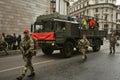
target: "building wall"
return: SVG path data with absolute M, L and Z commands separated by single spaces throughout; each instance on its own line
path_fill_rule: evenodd
M 55 3 L 59 5 L 58 8 L 60 9 L 56 12 L 60 12 L 58 13 L 65 15 L 67 14 L 67 2 L 64 0 L 58 0 L 59 3 Z M 57 6 L 57 5 L 56 4 L 56 6 Z
M 55 5 L 51 7 L 51 9 L 53 9 L 53 7 L 55 8 L 55 12 L 57 12 L 63 15 L 66 15 L 67 13 L 67 5 L 68 1 L 64 0 L 52 0 L 50 1 L 55 1 L 55 3 L 50 3 Z M 53 13 L 53 10 L 50 10 L 51 12 L 49 13 Z
M 46 14 L 46 11 L 50 12 L 49 11 L 49 1 L 47 0 L 0 0 L 0 32 L 3 33 L 3 32 L 7 34 L 13 34 L 11 33 L 21 34 L 24 29 L 30 29 L 30 25 L 35 21 L 37 16 L 44 14 Z
M 117 5 L 117 28 L 120 32 L 120 5 Z

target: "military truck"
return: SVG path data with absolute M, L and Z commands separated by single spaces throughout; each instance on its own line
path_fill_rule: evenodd
M 31 27 L 32 37 L 38 41 L 38 43 L 40 46 L 42 50 L 45 55 L 51 55 L 54 50 L 60 50 L 61 54 L 65 57 L 70 57 L 74 54 L 74 50 L 77 49 L 77 44 L 79 39 L 81 39 L 83 34 L 86 34 L 88 39 L 89 40 L 91 45 L 90 46 L 92 47 L 93 51 L 99 51 L 101 46 L 102 44 L 103 46 L 103 38 L 106 37 L 107 31 L 101 30 L 83 30 L 78 28 L 78 22 L 72 21 L 68 21 L 68 20 L 67 16 L 56 14 L 51 14 L 47 15 L 41 15 L 38 17 L 37 18 L 35 22 Z

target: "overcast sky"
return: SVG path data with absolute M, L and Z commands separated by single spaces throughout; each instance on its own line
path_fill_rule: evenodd
M 120 6 L 120 0 L 117 0 L 117 4 L 116 2 L 117 6 L 119 4 Z

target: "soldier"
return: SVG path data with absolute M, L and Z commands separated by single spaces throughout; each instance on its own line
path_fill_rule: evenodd
M 29 32 L 28 30 L 24 30 L 23 34 L 24 32 L 24 37 L 22 41 L 21 40 L 20 48 L 22 52 L 23 58 L 23 59 L 25 63 L 24 69 L 21 76 L 17 77 L 17 80 L 22 80 L 24 77 L 28 69 L 30 69 L 31 73 L 32 74 L 28 75 L 28 77 L 32 77 L 35 76 L 34 68 L 33 68 L 31 60 L 32 60 L 32 58 L 34 51 L 34 42 L 32 38 L 30 37 Z
M 79 51 L 80 52 L 82 53 L 82 59 L 85 60 L 87 59 L 86 53 L 87 49 L 88 48 L 90 44 L 85 34 L 83 34 L 83 38 L 82 39 L 78 41 Z
M 0 50 L 4 50 L 7 55 L 8 55 L 8 53 L 6 49 L 7 47 L 7 43 L 4 39 L 3 35 L 0 33 Z
M 115 45 L 117 42 L 117 38 L 115 37 L 115 33 L 113 31 L 110 37 L 109 44 L 110 42 L 110 54 L 113 54 L 111 53 L 115 54 Z

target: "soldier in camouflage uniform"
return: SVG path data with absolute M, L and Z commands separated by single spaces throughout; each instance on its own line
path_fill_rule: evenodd
M 4 39 L 3 35 L 1 33 L 0 36 L 0 51 L 3 50 L 4 50 L 7 55 L 8 53 L 6 49 L 7 47 L 7 43 Z
M 110 42 L 110 54 L 113 54 L 111 53 L 115 54 L 115 46 L 117 42 L 117 39 L 114 32 L 113 31 L 110 37 L 109 44 Z
M 88 48 L 90 44 L 86 37 L 86 35 L 84 34 L 82 39 L 78 41 L 79 51 L 80 52 L 82 53 L 82 59 L 85 60 L 87 59 L 86 53 L 87 49 Z
M 34 50 L 34 42 L 32 38 L 30 37 L 29 32 L 28 30 L 24 30 L 24 37 L 22 41 L 21 40 L 20 48 L 22 52 L 23 58 L 23 59 L 25 63 L 24 69 L 21 76 L 17 77 L 17 80 L 22 80 L 24 77 L 28 69 L 30 69 L 31 73 L 32 74 L 28 75 L 28 77 L 32 77 L 35 76 L 34 68 L 33 67 L 32 62 L 31 62 Z

